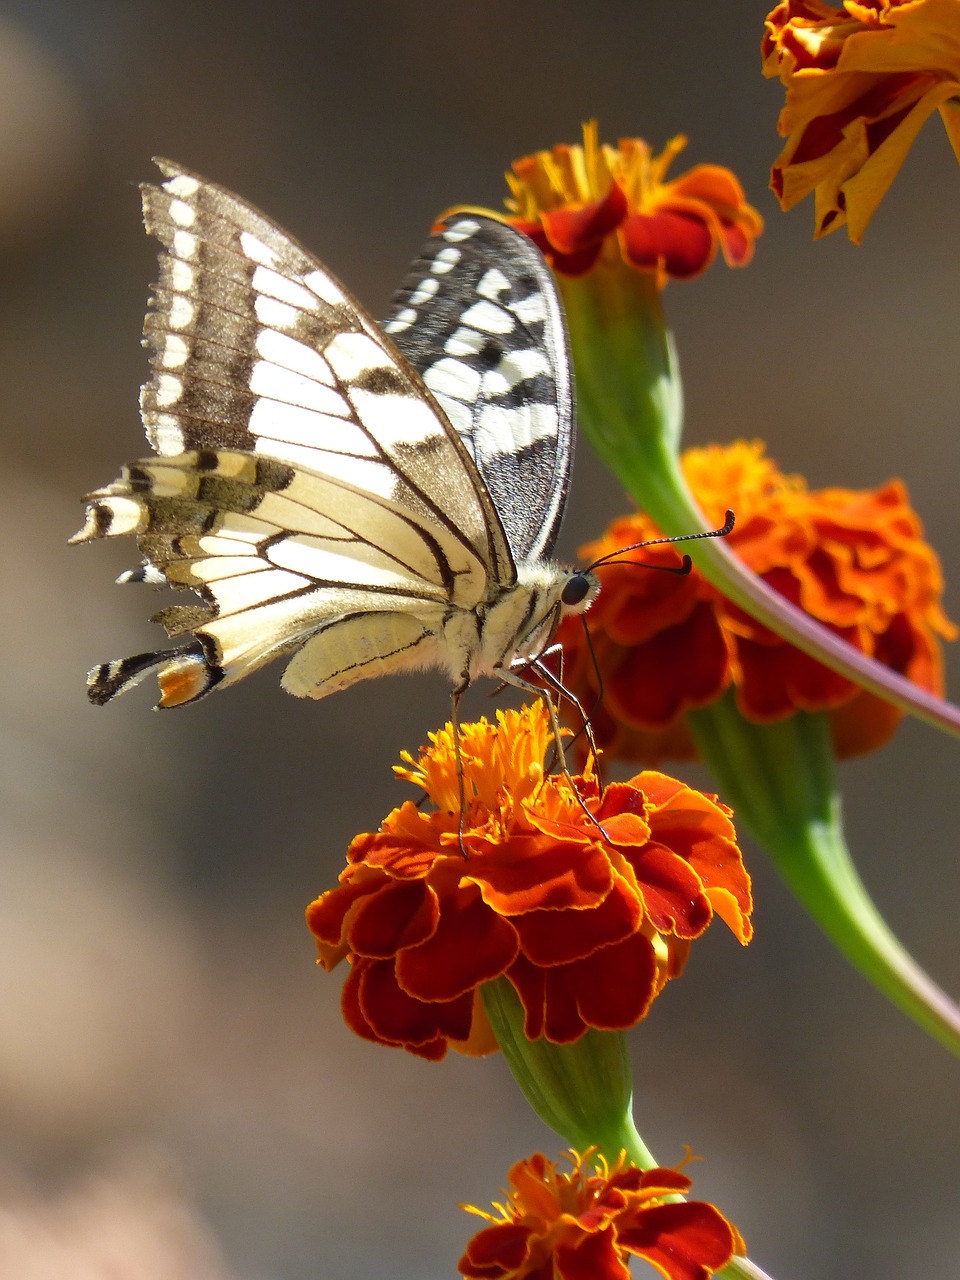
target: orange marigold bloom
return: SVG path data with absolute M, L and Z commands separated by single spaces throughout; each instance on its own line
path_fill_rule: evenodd
M 666 171 L 688 140 L 680 135 L 671 140 L 658 156 L 642 138 L 621 139 L 617 147 L 599 143 L 596 120 L 583 125 L 583 145 L 559 145 L 516 160 L 506 177 L 513 196 L 506 200 L 511 222 L 535 241 L 557 272 L 575 277 L 589 272 L 600 260 L 614 264 L 622 260 L 638 270 L 654 272 L 661 287 L 669 277 L 688 280 L 710 267 L 719 246 L 729 266 L 744 266 L 752 259 L 754 242 L 764 227 L 760 215 L 747 203 L 741 185 L 726 167 L 702 164 L 667 182 Z
M 793 647 L 722 596 L 695 569 L 685 578 L 617 562 L 599 569 L 603 587 L 587 618 L 603 685 L 603 706 L 594 721 L 595 734 L 606 748 L 629 759 L 687 758 L 696 753 L 682 713 L 712 702 L 732 683 L 741 713 L 754 722 L 774 722 L 799 711 L 829 711 L 838 754 L 853 755 L 879 746 L 889 737 L 903 713 Z M 683 472 L 708 521 L 720 521 L 727 506 L 735 509 L 738 522 L 727 543 L 765 582 L 860 650 L 939 695 L 944 691 L 940 638 L 954 639 L 958 632 L 941 611 L 942 580 L 938 558 L 922 537 L 922 527 L 899 480 L 864 492 L 835 488 L 810 492 L 800 478 L 781 475 L 758 441 L 686 451 Z M 564 625 L 565 679 L 589 709 L 597 699 L 597 678 L 580 628 Z M 638 514 L 615 520 L 601 539 L 580 549 L 587 561 L 659 534 L 648 517 Z M 673 549 L 659 546 L 639 553 L 646 562 L 677 563 Z
M 644 1259 L 669 1280 L 705 1280 L 746 1249 L 738 1232 L 713 1205 L 705 1202 L 670 1200 L 689 1191 L 692 1183 L 679 1169 L 659 1168 L 643 1171 L 621 1157 L 611 1168 L 602 1159 L 594 1173 L 577 1152 L 568 1153 L 573 1168 L 568 1174 L 539 1152 L 513 1166 L 509 1174 L 509 1200 L 492 1214 L 464 1206 L 492 1223 L 471 1239 L 457 1269 L 468 1280 L 629 1280 L 631 1256 Z
M 652 771 L 600 791 L 591 772 L 574 781 L 593 822 L 564 775 L 544 775 L 543 756 L 554 747 L 548 718 L 541 703 L 517 711 L 498 712 L 496 726 L 484 720 L 459 727 L 466 802 L 461 816 L 452 727 L 435 734 L 416 762 L 405 752 L 400 776 L 422 788 L 437 808 L 424 813 L 409 800 L 389 815 L 377 833 L 360 834 L 351 844 L 339 884 L 308 907 L 307 920 L 317 939 L 320 963 L 330 971 L 346 956 L 352 964 L 341 1001 L 346 1022 L 358 1035 L 432 1059 L 442 1058 L 449 1046 L 474 1055 L 497 1048 L 479 996 L 480 985 L 506 975 L 524 1004 L 526 1037 L 570 1044 L 590 1029 L 624 1030 L 641 1019 L 664 984 L 682 970 L 691 943 L 718 913 L 743 943 L 750 939 L 750 889 L 728 810 L 715 799 Z
M 789 140 L 773 166 L 771 185 L 785 210 L 815 191 L 816 237 L 848 224 L 850 238 L 857 243 L 900 167 L 924 121 L 938 109 L 955 152 L 960 160 L 960 7 L 955 0 L 846 0 L 840 9 L 820 0 L 784 0 L 768 15 L 762 49 L 764 75 L 779 77 L 788 90 L 777 128 Z

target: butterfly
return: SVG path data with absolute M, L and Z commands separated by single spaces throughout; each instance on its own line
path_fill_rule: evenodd
M 161 241 L 160 273 L 143 327 L 153 370 L 141 393 L 142 420 L 155 456 L 125 466 L 118 480 L 88 495 L 85 525 L 72 542 L 135 534 L 145 562 L 117 580 L 193 591 L 198 599 L 156 613 L 174 643 L 165 649 L 100 664 L 88 675 L 88 697 L 103 705 L 157 670 L 161 709 L 187 705 L 279 658 L 288 659 L 281 685 L 293 695 L 320 698 L 369 678 L 414 669 L 438 667 L 453 681 L 454 700 L 481 675 L 530 689 L 524 670 L 540 659 L 564 613 L 583 612 L 599 588 L 597 578 L 551 561 L 569 484 L 574 420 L 573 379 L 562 307 L 549 270 L 534 243 L 505 223 L 475 213 L 450 216 L 434 230 L 398 291 L 385 324 L 379 326 L 322 264 L 285 232 L 240 198 L 168 161 L 157 161 L 164 181 L 142 188 L 145 228 Z

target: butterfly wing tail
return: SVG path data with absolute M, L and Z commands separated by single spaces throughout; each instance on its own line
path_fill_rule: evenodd
M 185 645 L 157 652 L 141 654 L 100 664 L 87 673 L 87 690 L 89 700 L 96 705 L 103 705 L 139 684 L 151 670 L 156 669 L 161 696 L 156 709 L 168 709 L 196 701 L 212 690 L 222 677 L 222 669 L 209 661 L 199 640 Z

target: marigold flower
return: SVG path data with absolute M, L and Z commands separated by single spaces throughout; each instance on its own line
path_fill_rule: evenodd
M 768 15 L 762 47 L 764 75 L 778 76 L 788 91 L 777 129 L 789 140 L 772 168 L 771 184 L 785 211 L 814 191 L 817 238 L 848 223 L 849 237 L 857 244 L 927 117 L 939 110 L 955 153 L 960 160 L 960 8 L 955 0 L 844 0 L 841 9 L 819 0 L 784 0 Z
M 829 712 L 838 754 L 851 756 L 880 746 L 892 733 L 902 712 L 799 651 L 724 598 L 695 569 L 686 577 L 640 570 L 633 564 L 615 563 L 600 569 L 602 589 L 587 618 L 602 680 L 603 706 L 593 724 L 601 745 L 630 759 L 687 758 L 696 753 L 682 718 L 685 710 L 707 705 L 733 684 L 740 712 L 754 722 L 771 723 L 801 710 Z M 780 474 L 759 442 L 741 442 L 685 452 L 684 474 L 708 520 L 720 520 L 728 505 L 737 511 L 737 524 L 727 543 L 765 582 L 858 649 L 938 694 L 944 689 L 940 638 L 954 639 L 958 632 L 941 610 L 942 579 L 938 558 L 922 537 L 922 527 L 899 480 L 872 491 L 808 490 L 801 479 Z M 564 627 L 560 634 L 565 654 L 564 678 L 589 708 L 597 700 L 597 677 L 580 628 Z M 580 550 L 588 561 L 659 534 L 649 518 L 637 513 L 614 521 L 602 538 Z M 647 563 L 677 563 L 673 549 L 659 546 L 640 553 Z
M 590 271 L 600 260 L 612 265 L 622 261 L 639 270 L 654 272 L 661 287 L 669 277 L 688 280 L 709 268 L 719 247 L 729 266 L 744 266 L 752 259 L 754 242 L 764 227 L 760 215 L 747 203 L 741 185 L 730 171 L 722 166 L 702 164 L 667 182 L 666 171 L 687 142 L 685 136 L 675 136 L 657 156 L 642 138 L 621 139 L 617 147 L 599 143 L 596 120 L 583 125 L 583 145 L 560 145 L 517 159 L 506 176 L 512 195 L 506 202 L 512 223 L 534 239 L 558 273 L 577 277 Z
M 509 1199 L 491 1214 L 469 1206 L 464 1207 L 491 1223 L 472 1238 L 458 1265 L 461 1276 L 475 1280 L 628 1280 L 630 1258 L 642 1258 L 669 1280 L 705 1280 L 746 1249 L 738 1232 L 711 1203 L 674 1199 L 690 1191 L 691 1180 L 678 1169 L 658 1168 L 642 1171 L 622 1157 L 611 1167 L 600 1159 L 598 1172 L 592 1171 L 585 1156 L 570 1151 L 571 1172 L 567 1173 L 539 1152 L 511 1167 Z
M 339 885 L 312 902 L 306 916 L 318 942 L 319 962 L 330 971 L 346 956 L 352 964 L 341 1001 L 346 1022 L 358 1035 L 432 1059 L 442 1058 L 449 1046 L 473 1055 L 496 1049 L 478 989 L 505 974 L 524 1005 L 526 1037 L 572 1044 L 588 1029 L 623 1030 L 639 1022 L 664 984 L 682 970 L 691 943 L 718 914 L 744 944 L 751 937 L 749 879 L 744 869 L 729 811 L 717 801 L 661 774 L 646 772 L 600 791 L 591 771 L 574 780 L 582 804 L 565 775 L 544 775 L 543 759 L 553 745 L 547 714 L 539 703 L 518 711 L 498 712 L 496 725 L 484 721 L 459 726 L 465 800 L 462 816 L 452 726 L 434 734 L 417 761 L 405 753 L 399 775 L 423 788 L 436 808 L 425 813 L 409 800 L 389 815 L 378 832 L 358 835 L 351 844 Z

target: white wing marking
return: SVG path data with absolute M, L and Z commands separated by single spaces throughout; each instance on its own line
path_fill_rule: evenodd
M 484 299 L 464 311 L 461 318 L 463 323 L 472 328 L 492 335 L 502 335 L 511 333 L 515 325 L 511 315 L 502 308 Z
M 335 382 L 334 374 L 326 360 L 315 350 L 283 333 L 270 329 L 263 329 L 256 336 L 256 350 L 264 360 L 326 386 L 333 386 Z

